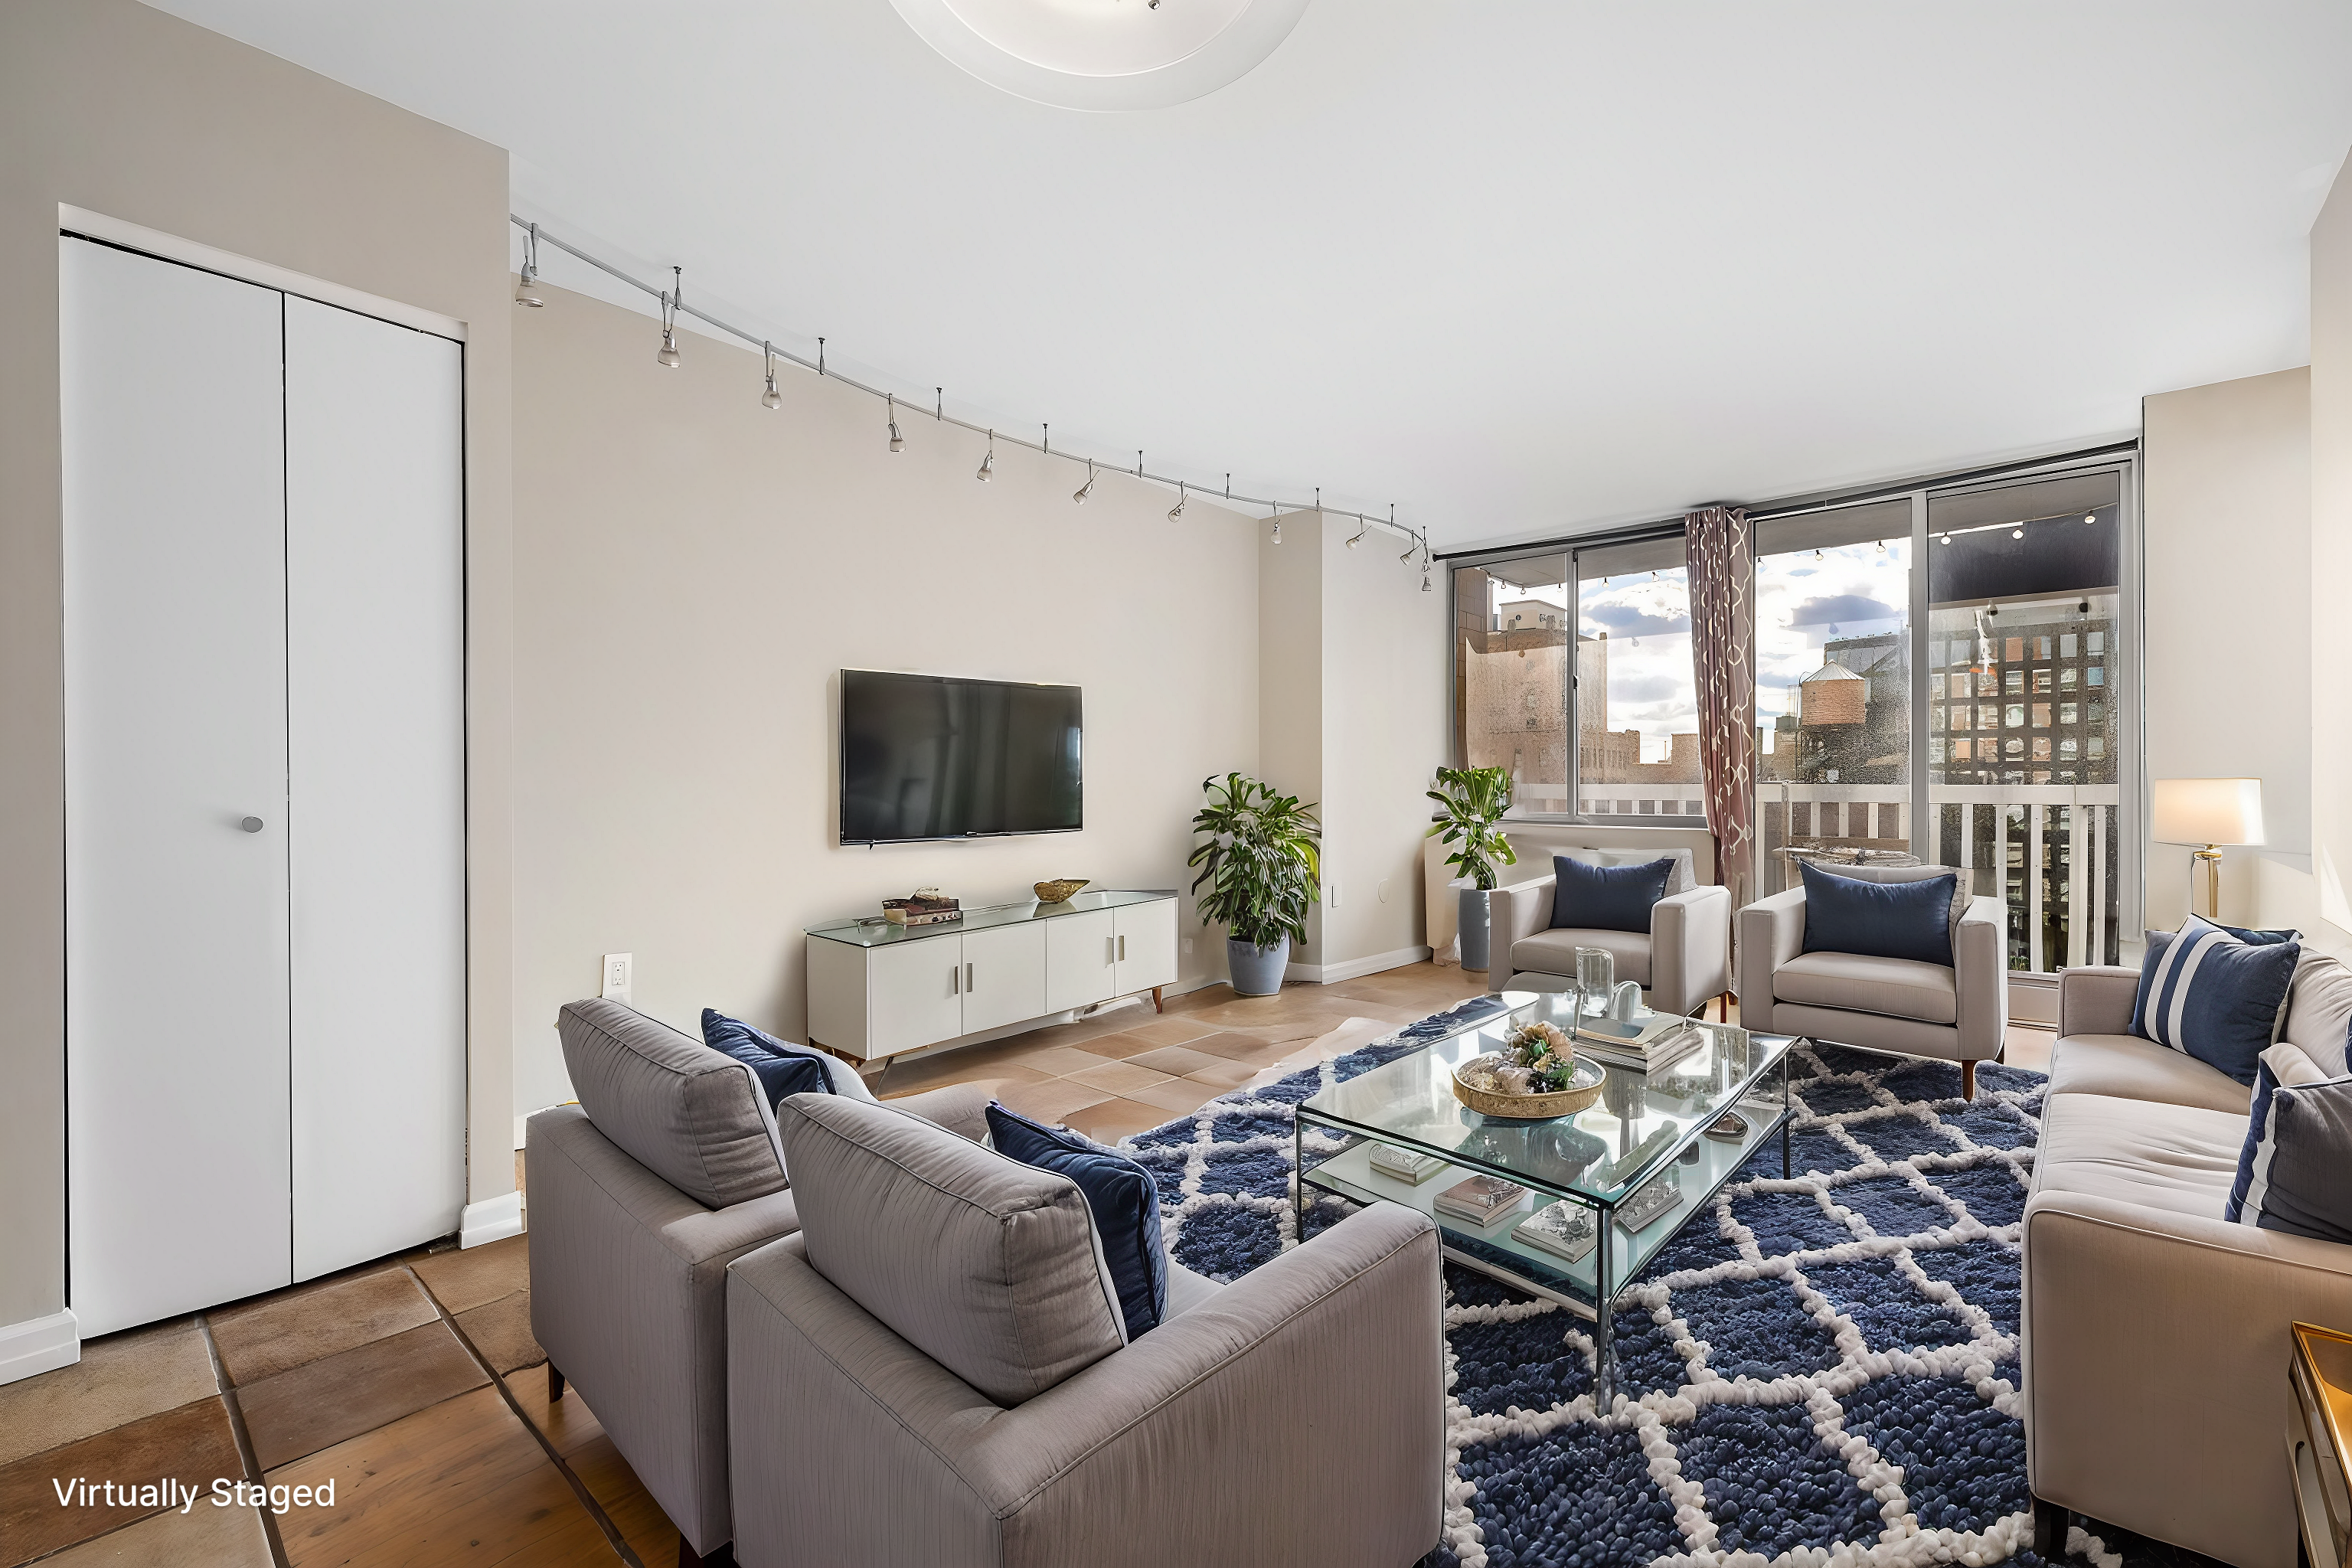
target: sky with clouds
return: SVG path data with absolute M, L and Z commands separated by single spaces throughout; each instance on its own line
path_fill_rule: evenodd
M 1900 631 L 1907 627 L 1909 541 L 1894 538 L 1882 552 L 1874 542 L 1822 550 L 1762 555 L 1757 562 L 1758 719 L 1769 734 L 1774 718 L 1795 708 L 1794 684 L 1822 665 L 1823 643 L 1831 638 Z M 1578 607 L 1580 636 L 1609 635 L 1609 729 L 1642 731 L 1643 761 L 1664 761 L 1674 733 L 1696 733 L 1686 574 L 1680 568 L 1633 574 L 1580 584 Z M 1496 603 L 1531 599 L 1564 605 L 1565 586 L 1520 587 L 1498 584 Z

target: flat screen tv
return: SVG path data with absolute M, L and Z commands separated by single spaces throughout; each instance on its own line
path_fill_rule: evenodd
M 841 676 L 841 843 L 861 844 L 1076 831 L 1082 826 L 1082 696 L 1080 688 L 844 669 Z

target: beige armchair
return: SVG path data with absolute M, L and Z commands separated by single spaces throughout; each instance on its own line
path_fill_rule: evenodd
M 1090 1251 L 1084 1202 L 1068 1179 L 1019 1165 L 876 1108 L 807 1094 L 785 1100 L 779 1114 L 805 1229 L 734 1262 L 728 1271 L 729 1399 L 737 1556 L 743 1568 L 822 1563 L 833 1568 L 1055 1568 L 1082 1564 L 1176 1568 L 1244 1559 L 1299 1568 L 1408 1568 L 1438 1543 L 1443 1527 L 1444 1369 L 1439 1239 L 1425 1215 L 1376 1204 L 1223 1287 L 1170 1264 L 1170 1317 L 1129 1342 Z
M 1511 976 L 1495 989 L 1559 989 L 1574 981 L 1576 947 L 1602 947 L 1612 953 L 1616 978 L 1640 983 L 1649 1006 L 1657 1011 L 1691 1015 L 1730 989 L 1730 897 L 1725 887 L 1702 885 L 1662 898 L 1653 908 L 1648 931 L 1551 927 L 1556 877 L 1545 877 L 1494 889 L 1489 896 L 1493 940 L 1502 961 L 1493 963 L 1494 973 Z
M 1953 930 L 1953 965 L 1858 954 L 1804 952 L 1805 891 L 1799 886 L 1753 903 L 1739 911 L 1738 985 L 1742 1024 L 1748 1028 L 1900 1054 L 1956 1061 L 1961 1066 L 1962 1095 L 1973 1099 L 1976 1062 L 2000 1058 L 2008 1010 L 2005 912 L 1999 899 L 1974 897 Z
M 560 1399 L 569 1380 L 681 1535 L 681 1563 L 719 1560 L 732 1533 L 726 1436 L 725 1268 L 737 1257 L 799 1228 L 794 1195 L 787 1184 L 772 1115 L 749 1068 L 617 1002 L 589 999 L 562 1008 L 558 1029 L 579 1103 L 540 1111 L 528 1121 L 526 1159 L 531 1240 L 531 1327 L 547 1355 L 550 1397 Z M 975 1140 L 984 1131 L 985 1085 L 960 1085 L 895 1101 Z

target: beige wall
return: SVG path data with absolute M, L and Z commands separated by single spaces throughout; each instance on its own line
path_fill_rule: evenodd
M 1256 613 L 1259 647 L 1257 777 L 1313 806 L 1326 827 L 1326 855 L 1330 826 L 1326 792 L 1322 697 L 1325 669 L 1321 513 L 1300 510 L 1282 519 L 1284 543 L 1275 544 L 1271 521 L 1254 519 L 1259 591 Z M 1325 910 L 1319 902 L 1307 910 L 1306 944 L 1290 955 L 1293 967 L 1303 973 L 1322 963 Z
M 0 1044 L 0 1326 L 57 1312 L 64 1303 L 61 613 L 57 243 L 60 203 L 91 210 L 467 321 L 468 544 L 472 1146 L 499 1151 L 471 1173 L 474 1202 L 510 1192 L 505 785 L 509 499 L 507 162 L 503 152 L 129 0 L 14 0 L 0 10 L 0 331 L 10 351 L 0 358 L 0 991 L 10 998 Z
M 1333 518 L 1322 528 L 1323 639 L 1321 715 L 1328 879 L 1339 896 L 1324 910 L 1321 967 L 1344 973 L 1351 965 L 1407 962 L 1425 945 L 1421 849 L 1433 809 L 1424 794 L 1446 756 L 1447 620 L 1450 608 L 1443 567 L 1433 568 L 1427 595 L 1417 566 L 1400 563 L 1397 536 L 1376 529 L 1353 551 L 1344 542 L 1357 531 L 1352 520 Z
M 653 363 L 658 335 L 646 317 L 554 289 L 544 310 L 516 313 L 517 673 L 517 1107 L 524 1110 L 570 1097 L 552 1023 L 562 1002 L 595 993 L 601 952 L 635 952 L 636 1005 L 689 1031 L 706 1005 L 799 1037 L 804 1026 L 804 927 L 877 910 L 880 899 L 934 883 L 972 905 L 1023 897 L 1038 879 L 1082 875 L 1105 887 L 1189 887 L 1190 825 L 1203 775 L 1258 766 L 1258 555 L 1248 522 L 1196 498 L 1172 523 L 1167 490 L 1105 471 L 1086 507 L 1071 503 L 1084 468 L 1000 445 L 992 482 L 975 482 L 983 438 L 900 408 L 906 451 L 887 453 L 882 407 L 861 393 L 788 369 L 781 411 L 761 408 L 759 355 L 688 333 L 677 371 Z M 966 846 L 838 847 L 835 792 L 836 671 L 845 666 L 1078 683 L 1086 691 L 1086 831 Z M 1222 976 L 1222 934 L 1202 942 L 1189 895 L 1181 903 L 1184 984 Z
M 2300 368 L 2145 398 L 2143 479 L 2147 776 L 2249 776 L 2263 779 L 2266 847 L 2224 849 L 2222 916 L 2232 922 L 2311 929 L 2318 912 L 2312 870 L 2312 606 L 2303 589 L 2311 569 L 2311 373 Z M 2146 921 L 2154 929 L 2175 928 L 2190 907 L 2189 847 L 2150 843 L 2146 858 Z
M 2309 580 L 2312 624 L 2312 826 L 2318 921 L 2314 936 L 2341 951 L 2352 943 L 2352 723 L 2347 723 L 2347 692 L 2352 692 L 2352 615 L 2346 614 L 2346 587 L 2352 583 L 2352 163 L 2342 169 L 2311 236 L 2311 372 L 2312 550 Z

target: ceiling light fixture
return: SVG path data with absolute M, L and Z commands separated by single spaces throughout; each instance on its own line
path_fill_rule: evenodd
M 2082 521 L 2086 524 L 2095 523 L 2097 518 L 2095 510 L 2086 510 Z
M 1369 520 L 1360 516 L 1360 527 L 1357 532 L 1346 540 L 1347 548 L 1353 549 L 1360 545 L 1369 528 Z
M 1198 0 L 1163 8 L 1151 0 L 1145 6 L 1006 4 L 999 0 L 891 0 L 903 21 L 939 53 L 977 79 L 1016 96 L 1063 108 L 1095 110 L 1164 109 L 1202 97 L 1239 79 L 1270 56 L 1296 26 L 1308 0 Z
M 1951 535 L 1948 531 L 1941 535 L 1940 542 L 1945 545 L 1949 545 L 1951 542 Z
M 1086 481 L 1073 495 L 1074 503 L 1083 506 L 1087 501 L 1094 486 L 1096 479 L 1096 467 L 1090 458 L 1087 463 L 1087 476 Z
M 1175 506 L 1170 510 L 1167 515 L 1171 521 L 1180 520 L 1186 505 L 1186 486 L 1180 480 L 1180 498 Z
M 2011 530 L 2011 537 L 2014 540 L 2021 540 L 2024 536 L 2024 524 L 2021 522 Z
M 993 433 L 992 428 L 988 433 L 989 445 L 982 464 L 976 473 L 976 479 L 982 482 L 988 482 L 992 479 Z
M 519 307 L 540 308 L 544 306 L 537 287 L 539 276 L 538 249 L 538 226 L 535 222 L 530 225 L 527 232 L 523 262 L 514 294 L 514 301 Z
M 1282 542 L 1282 535 L 1279 507 L 1279 502 L 1275 504 L 1275 509 L 1271 538 L 1271 542 L 1278 547 Z
M 888 434 L 887 449 L 894 454 L 902 452 L 905 441 L 895 420 L 895 395 L 886 395 L 886 401 Z
M 673 267 L 675 289 L 662 296 L 662 345 L 656 355 L 656 363 L 667 368 L 677 368 L 682 361 L 676 342 L 675 327 L 677 312 L 682 294 L 682 268 Z
M 771 411 L 780 408 L 782 401 L 777 384 L 774 351 L 772 343 L 763 343 L 765 379 L 765 388 L 761 400 L 762 406 Z

